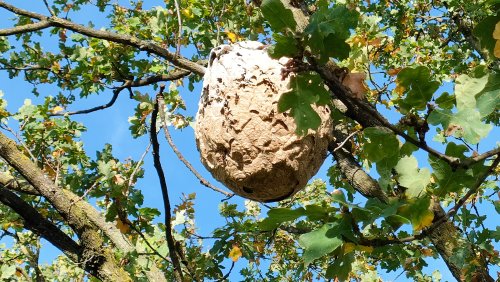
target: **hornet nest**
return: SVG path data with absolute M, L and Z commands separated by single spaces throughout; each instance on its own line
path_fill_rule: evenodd
M 330 109 L 326 106 L 313 106 L 322 119 L 322 123 L 316 131 L 310 130 L 304 137 L 295 134 L 296 125 L 294 119 L 287 113 L 279 113 L 277 107 L 280 96 L 290 90 L 289 78 L 282 79 L 282 70 L 290 58 L 273 59 L 269 57 L 264 46 L 258 42 L 241 42 L 233 45 L 222 45 L 213 49 L 210 55 L 210 62 L 203 79 L 203 88 L 196 120 L 195 135 L 202 162 L 214 177 L 240 196 L 262 202 L 277 201 L 288 198 L 306 186 L 309 179 L 317 172 L 327 156 L 327 149 L 330 138 L 332 125 L 330 117 Z

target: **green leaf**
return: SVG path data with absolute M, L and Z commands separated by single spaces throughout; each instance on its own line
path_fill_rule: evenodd
M 267 214 L 269 216 L 258 224 L 261 231 L 266 231 L 275 229 L 282 223 L 288 221 L 292 221 L 306 214 L 306 210 L 302 207 L 294 210 L 287 208 L 278 208 L 270 209 Z
M 473 35 L 478 38 L 482 49 L 485 49 L 493 56 L 496 41 L 493 37 L 493 33 L 495 28 L 496 23 L 500 21 L 500 14 L 495 16 L 490 16 L 485 18 L 480 22 L 476 26 L 473 31 Z
M 494 241 L 495 239 L 495 243 L 496 242 L 500 241 L 500 226 L 497 226 L 495 231 L 492 232 L 492 237 Z
M 450 258 L 450 262 L 457 266 L 457 267 L 461 268 L 468 264 L 468 262 L 471 258 L 472 256 L 471 251 L 466 248 L 457 248 L 453 250 L 452 255 Z
M 416 158 L 412 156 L 408 156 L 400 159 L 398 163 L 395 168 L 398 174 L 398 178 L 399 184 L 407 189 L 405 192 L 406 196 L 410 198 L 415 198 L 420 196 L 425 187 L 429 184 L 431 175 L 429 169 L 426 168 L 422 169 L 418 169 L 418 163 Z
M 320 63 L 325 63 L 329 57 L 333 57 L 342 60 L 348 57 L 350 51 L 350 47 L 345 41 L 350 37 L 350 29 L 354 29 L 357 25 L 359 15 L 357 11 L 347 9 L 345 6 L 337 6 L 330 8 L 325 5 L 319 7 L 317 11 L 310 17 L 310 22 L 304 31 L 306 34 L 306 44 L 310 47 L 312 52 L 316 57 Z
M 15 277 L 16 267 L 16 265 L 12 264 L 13 265 L 3 264 L 4 265 L 0 266 L 0 279 L 2 279 L 2 281 L 11 281 L 10 279 L 14 277 Z
M 453 169 L 445 162 L 431 155 L 429 157 L 429 163 L 433 169 L 433 175 L 437 185 L 437 189 L 436 194 L 443 196 L 450 192 L 458 192 L 465 187 L 468 187 L 474 183 L 477 177 L 485 167 L 484 168 L 483 162 L 480 162 L 467 169 Z M 446 155 L 459 158 L 465 158 L 464 153 L 470 150 L 464 145 L 458 145 L 454 143 L 448 143 L 445 153 Z
M 296 39 L 292 36 L 288 36 L 277 33 L 273 33 L 273 37 L 276 42 L 277 43 L 268 48 L 268 53 L 271 58 L 278 59 L 282 57 L 293 57 L 298 54 L 299 50 Z
M 500 74 L 490 74 L 488 77 L 488 81 L 486 85 L 482 91 L 476 95 L 476 106 L 480 113 L 481 118 L 485 117 L 496 111 L 494 110 L 498 111 L 500 107 Z
M 451 167 L 445 162 L 433 156 L 429 156 L 429 162 L 433 170 L 433 175 L 437 181 L 438 187 L 438 195 L 444 195 L 449 192 L 454 192 L 458 191 L 462 186 L 462 175 L 463 171 L 452 171 Z
M 327 207 L 320 205 L 314 204 L 316 205 L 309 205 L 305 206 L 305 214 L 309 220 L 315 221 L 320 220 L 327 219 L 330 213 L 335 213 L 337 209 L 336 209 L 332 207 Z
M 325 275 L 325 277 L 331 279 L 335 279 L 339 281 L 347 281 L 348 278 L 352 268 L 352 264 L 355 260 L 354 256 L 354 252 L 350 252 L 352 253 L 345 254 L 336 258 L 333 264 L 330 265 L 327 269 Z
M 321 79 L 317 74 L 303 73 L 291 78 L 290 84 L 292 88 L 289 92 L 283 93 L 278 102 L 278 109 L 281 113 L 289 110 L 295 121 L 297 127 L 295 132 L 299 135 L 305 135 L 309 129 L 316 130 L 321 123 L 321 118 L 311 106 L 311 104 L 322 105 L 326 105 L 329 101 L 330 97 L 328 91 L 325 89 Z
M 483 90 L 486 85 L 488 81 L 488 76 L 484 76 L 480 78 L 472 78 L 467 75 L 461 75 L 456 79 L 455 92 L 457 108 L 459 111 L 463 109 L 470 109 L 470 108 L 474 109 L 476 106 L 476 102 L 475 95 L 479 93 Z
M 406 97 L 400 102 L 400 106 L 407 111 L 411 109 L 422 110 L 426 109 L 426 105 L 431 99 L 435 91 L 439 88 L 440 84 L 439 82 L 431 80 L 431 74 L 429 69 L 423 66 L 419 66 L 414 68 L 409 67 L 402 70 L 398 73 L 397 79 L 399 85 L 405 88 Z
M 465 109 L 454 113 L 449 110 L 438 110 L 433 111 L 429 116 L 428 121 L 430 124 L 435 125 L 441 124 L 444 130 L 452 132 L 455 137 L 463 137 L 465 141 L 475 145 L 483 138 L 487 136 L 492 128 L 492 124 L 486 124 L 481 121 L 481 116 L 478 110 L 474 109 Z
M 453 95 L 451 95 L 447 92 L 443 92 L 440 97 L 438 97 L 435 101 L 439 106 L 440 108 L 445 109 L 450 109 L 450 110 L 454 107 L 455 103 L 455 96 Z
M 274 32 L 281 32 L 287 29 L 295 30 L 297 24 L 294 18 L 291 10 L 286 8 L 280 0 L 264 0 L 261 5 L 261 10 L 264 17 L 269 23 L 271 27 Z
M 369 127 L 364 130 L 364 135 L 370 140 L 363 145 L 363 150 L 368 160 L 375 162 L 379 162 L 384 159 L 399 154 L 399 142 L 397 138 L 392 131 L 388 129 L 380 127 Z
M 304 234 L 299 237 L 299 244 L 304 250 L 303 258 L 306 265 L 310 264 L 314 260 L 323 256 L 333 251 L 342 245 L 343 242 L 341 238 L 341 234 L 333 234 L 329 231 L 333 228 L 339 225 L 338 223 L 329 223 L 324 225 L 320 228 L 311 232 Z
M 403 216 L 403 218 L 407 218 L 411 221 L 414 231 L 419 231 L 431 225 L 434 218 L 434 214 L 429 208 L 431 204 L 431 200 L 427 196 L 422 198 L 412 199 L 409 203 L 404 205 L 400 207 L 399 211 L 399 215 Z

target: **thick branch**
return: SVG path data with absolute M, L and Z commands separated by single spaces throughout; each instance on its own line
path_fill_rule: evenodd
M 99 212 L 87 202 L 82 200 L 80 197 L 67 190 L 63 190 L 71 203 L 77 203 L 85 212 L 90 221 L 98 227 L 107 237 L 113 244 L 118 249 L 124 253 L 129 253 L 134 251 L 134 247 L 120 231 L 116 227 L 112 222 L 107 222 Z M 0 185 L 5 184 L 9 184 L 6 188 L 24 193 L 36 195 L 40 196 L 40 193 L 27 183 L 21 181 L 6 173 L 0 173 Z M 146 272 L 149 281 L 166 281 L 163 274 L 155 265 L 151 265 L 150 271 Z
M 84 268 L 92 274 L 102 279 L 109 280 L 114 280 L 118 279 L 120 281 L 130 279 L 128 275 L 119 265 L 115 259 L 112 250 L 104 245 L 104 241 L 97 226 L 90 221 L 87 214 L 89 212 L 68 196 L 71 192 L 57 187 L 54 183 L 50 181 L 38 167 L 25 155 L 18 149 L 15 143 L 0 132 L 0 156 L 10 165 L 15 169 L 43 196 L 49 201 L 78 235 L 82 246 L 81 259 Z
M 11 28 L 4 29 L 0 29 L 0 36 L 7 36 L 25 33 L 41 30 L 45 28 L 50 27 L 50 22 L 46 20 L 45 20 L 35 23 L 18 26 Z
M 339 99 L 347 108 L 345 115 L 360 123 L 364 127 L 384 127 L 390 130 L 396 134 L 402 137 L 408 142 L 412 144 L 443 161 L 447 163 L 453 168 L 468 168 L 469 166 L 495 154 L 499 148 L 485 153 L 477 157 L 462 159 L 446 155 L 428 146 L 425 142 L 421 142 L 413 138 L 400 129 L 396 126 L 392 124 L 384 117 L 371 105 L 366 101 L 355 98 L 350 94 L 350 90 L 341 83 L 335 73 L 336 66 L 332 63 L 328 63 L 324 66 L 314 66 L 316 70 L 333 93 L 335 97 Z
M 160 91 L 156 98 L 152 114 L 150 131 L 151 130 L 150 136 L 153 150 L 153 154 L 154 166 L 157 172 L 159 179 L 163 198 L 165 218 L 166 239 L 169 251 L 169 255 L 172 261 L 174 269 L 174 276 L 178 282 L 183 282 L 183 275 L 181 266 L 175 246 L 175 241 L 172 234 L 171 217 L 171 210 L 167 186 L 165 177 L 159 155 L 159 145 L 157 135 L 156 123 L 159 110 L 158 104 L 158 100 L 163 99 L 162 95 L 165 85 L 160 86 Z
M 142 51 L 155 54 L 167 60 L 174 65 L 178 67 L 192 72 L 199 75 L 203 75 L 205 71 L 205 67 L 189 60 L 179 55 L 172 53 L 166 49 L 152 42 L 139 39 L 129 35 L 94 29 L 83 26 L 64 19 L 53 16 L 50 17 L 18 8 L 3 1 L 0 1 L 0 7 L 10 11 L 16 14 L 21 15 L 42 21 L 48 21 L 52 27 L 58 27 L 63 28 L 88 36 L 118 43 L 134 47 Z
M 24 227 L 50 242 L 73 261 L 78 262 L 81 252 L 81 247 L 55 225 L 42 216 L 37 210 L 27 203 L 14 193 L 6 189 L 15 182 L 6 182 L 8 183 L 0 182 L 0 202 L 9 207 L 23 218 L 24 222 Z

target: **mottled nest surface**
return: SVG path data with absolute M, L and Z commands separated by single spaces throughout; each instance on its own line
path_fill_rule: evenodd
M 326 158 L 331 129 L 330 111 L 328 107 L 315 107 L 323 122 L 317 131 L 310 130 L 306 136 L 297 136 L 295 132 L 296 126 L 294 120 L 286 113 L 279 113 L 277 107 L 281 94 L 290 90 L 289 78 L 282 80 L 281 70 L 288 59 L 272 60 L 259 42 L 241 42 L 233 45 L 223 45 L 212 50 L 209 66 L 204 77 L 203 88 L 196 120 L 195 135 L 202 162 L 214 177 L 240 196 L 262 202 L 278 201 L 290 197 L 304 187 L 308 181 L 318 170 Z

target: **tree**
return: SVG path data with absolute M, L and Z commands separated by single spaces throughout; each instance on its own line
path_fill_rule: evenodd
M 152 8 L 142 1 L 44 1 L 44 10 L 0 1 L 0 7 L 12 20 L 11 25 L 0 30 L 0 67 L 12 79 L 21 78 L 41 102 L 26 101 L 17 111 L 8 111 L 6 99 L 2 99 L 0 143 L 2 170 L 0 177 L 0 238 L 13 240 L 9 248 L 3 247 L 0 256 L 0 278 L 8 280 L 51 280 L 158 281 L 227 280 L 235 265 L 241 263 L 239 280 L 255 281 L 331 279 L 344 280 L 378 280 L 378 271 L 403 270 L 407 277 L 420 281 L 440 280 L 437 269 L 431 276 L 422 271 L 428 260 L 441 258 L 458 281 L 493 281 L 500 262 L 498 254 L 500 200 L 498 184 L 500 147 L 494 143 L 499 124 L 500 84 L 500 9 L 497 1 L 302 1 L 268 0 L 261 1 L 191 0 L 159 1 Z M 206 69 L 210 50 L 219 44 L 255 39 L 270 44 L 268 51 L 272 58 L 288 57 L 293 59 L 283 73 L 297 78 L 311 77 L 326 87 L 334 125 L 329 150 L 334 162 L 328 170 L 328 184 L 317 179 L 293 197 L 271 205 L 247 201 L 244 208 L 234 202 L 233 194 L 207 181 L 178 151 L 168 130 L 186 128 L 193 119 L 182 111 L 186 106 L 183 98 L 199 84 Z M 94 157 L 84 150 L 81 136 L 87 128 L 75 118 L 111 108 L 125 92 L 137 104 L 129 132 L 135 138 L 150 138 L 154 166 L 158 174 L 165 211 L 161 220 L 159 210 L 144 205 L 139 179 L 144 175 L 144 159 L 119 161 L 108 144 Z M 160 127 L 173 150 L 204 186 L 221 195 L 220 214 L 228 224 L 215 228 L 208 238 L 195 233 L 195 191 L 188 190 L 182 201 L 171 204 L 159 153 L 158 131 Z M 296 104 L 280 99 L 280 109 L 316 115 L 311 104 L 320 102 L 307 91 L 295 91 Z M 42 238 L 63 252 L 50 266 L 38 264 Z M 105 105 L 77 111 L 83 100 L 98 94 L 104 101 L 110 92 L 113 96 Z M 317 125 L 296 115 L 298 134 L 316 129 Z M 78 14 L 88 16 L 91 10 L 93 18 L 78 22 Z M 305 87 L 297 82 L 295 90 Z M 44 91 L 50 85 L 51 95 Z

